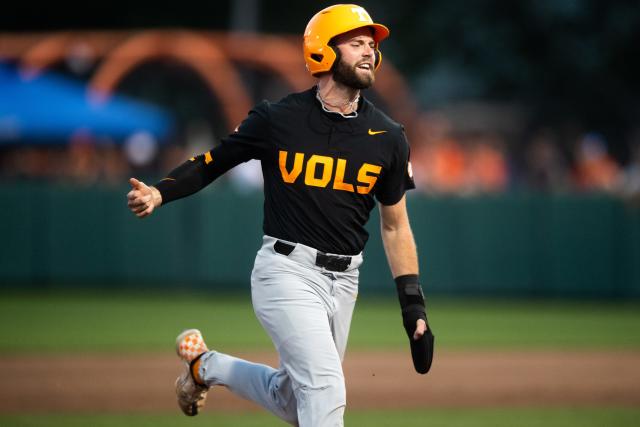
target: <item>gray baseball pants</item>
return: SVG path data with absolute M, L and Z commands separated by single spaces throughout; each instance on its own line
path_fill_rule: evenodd
M 224 385 L 237 395 L 257 403 L 290 424 L 305 427 L 326 427 L 343 426 L 343 416 L 346 403 L 345 382 L 342 367 L 352 315 L 358 291 L 358 268 L 362 262 L 362 254 L 353 257 L 348 269 L 343 272 L 335 272 L 316 266 L 316 250 L 298 243 L 288 256 L 274 251 L 275 238 L 264 235 L 263 244 L 256 257 L 251 279 L 253 305 L 256 316 L 271 338 L 279 354 L 281 366 L 277 369 L 265 365 L 253 363 L 212 350 L 203 356 L 199 374 L 209 386 Z

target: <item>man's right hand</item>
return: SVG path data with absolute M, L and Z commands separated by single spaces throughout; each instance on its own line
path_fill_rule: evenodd
M 139 218 L 143 218 L 151 214 L 155 208 L 160 206 L 162 202 L 162 198 L 160 192 L 153 186 L 148 186 L 144 183 L 134 178 L 131 177 L 129 181 L 132 187 L 131 191 L 127 194 L 128 206 L 131 211 Z

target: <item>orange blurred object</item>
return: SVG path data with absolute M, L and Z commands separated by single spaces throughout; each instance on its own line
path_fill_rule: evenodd
M 471 150 L 469 163 L 471 179 L 473 187 L 484 192 L 498 192 L 506 189 L 508 182 L 508 176 L 507 163 L 503 152 L 493 144 L 485 142 L 480 142 Z

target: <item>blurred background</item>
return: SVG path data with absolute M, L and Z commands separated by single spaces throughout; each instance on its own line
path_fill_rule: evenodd
M 131 220 L 122 203 L 128 176 L 137 176 L 151 183 L 183 161 L 214 146 L 245 117 L 251 106 L 263 99 L 273 100 L 313 85 L 301 56 L 301 35 L 311 14 L 331 2 L 295 3 L 273 0 L 240 0 L 168 8 L 131 5 L 125 10 L 103 6 L 63 8 L 44 6 L 35 13 L 29 5 L 11 4 L 0 19 L 0 186 L 5 209 L 0 222 L 11 243 L 0 248 L 0 280 L 40 286 L 68 284 L 74 280 L 110 283 L 145 282 L 202 287 L 244 286 L 258 240 L 239 236 L 260 235 L 262 181 L 256 161 L 237 168 L 190 201 L 163 209 L 163 215 L 141 224 Z M 407 128 L 417 187 L 409 196 L 427 284 L 433 292 L 626 297 L 640 295 L 640 90 L 638 48 L 640 14 L 634 1 L 609 2 L 593 0 L 517 2 L 407 1 L 364 1 L 374 18 L 390 26 L 393 36 L 383 43 L 384 62 L 376 86 L 365 94 Z M 379 244 L 369 244 L 364 291 L 386 288 L 389 277 Z M 207 265 L 214 253 L 230 271 L 214 271 Z M 132 253 L 146 262 L 129 265 Z M 370 226 L 377 240 L 377 214 Z M 219 251 L 221 234 L 229 247 Z
M 257 162 L 241 165 L 195 196 L 167 206 L 142 222 L 126 210 L 127 179 L 133 175 L 151 184 L 186 159 L 206 151 L 237 126 L 255 103 L 309 88 L 315 83 L 305 70 L 301 46 L 303 30 L 312 15 L 333 1 L 291 2 L 280 0 L 230 0 L 214 2 L 183 2 L 166 6 L 133 3 L 124 8 L 107 3 L 81 5 L 10 3 L 3 6 L 0 22 L 0 303 L 0 371 L 21 373 L 11 356 L 17 354 L 95 352 L 165 351 L 186 318 L 195 322 L 221 343 L 241 350 L 270 347 L 248 307 L 249 276 L 262 233 L 262 178 Z M 640 402 L 639 352 L 640 235 L 640 8 L 632 0 L 444 1 L 360 1 L 376 21 L 390 27 L 392 36 L 381 44 L 384 59 L 375 86 L 364 95 L 406 128 L 417 189 L 408 193 L 408 207 L 420 254 L 421 272 L 438 338 L 446 353 L 520 349 L 581 354 L 582 348 L 611 355 L 599 365 L 604 382 L 591 384 L 603 395 L 584 393 L 569 403 L 607 408 L 581 414 L 538 412 L 531 424 L 514 423 L 532 415 L 493 413 L 465 417 L 455 411 L 433 416 L 436 425 L 632 425 Z M 360 284 L 361 303 L 354 319 L 355 350 L 405 346 L 392 281 L 380 242 L 378 214 L 373 211 Z M 0 420 L 7 425 L 85 425 L 96 420 L 25 418 L 4 416 L 24 408 L 8 387 L 0 390 Z M 541 383 L 522 393 L 549 397 L 532 403 L 546 405 L 556 398 L 540 390 L 553 389 L 566 396 L 582 384 Z M 547 355 L 559 374 L 577 365 L 554 354 Z M 257 330 L 242 340 L 216 322 L 233 323 L 237 330 Z M 362 418 L 355 425 L 397 425 L 397 414 L 380 424 Z M 513 378 L 526 378 L 530 368 L 525 363 Z M 424 425 L 421 412 L 404 425 Z M 159 425 L 157 418 L 127 422 Z M 34 385 L 24 388 L 23 398 L 38 388 Z M 122 425 L 123 419 L 112 419 L 104 425 Z M 503 397 L 518 395 L 505 386 Z M 575 375 L 591 379 L 590 369 Z M 21 365 L 27 375 L 35 365 Z

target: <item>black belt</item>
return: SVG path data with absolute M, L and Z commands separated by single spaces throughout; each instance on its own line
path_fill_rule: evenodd
M 343 272 L 347 270 L 350 265 L 352 260 L 350 256 L 344 256 L 330 255 L 317 251 L 315 265 L 322 267 L 329 271 L 338 272 Z M 274 250 L 278 253 L 287 256 L 295 249 L 295 245 L 289 244 L 278 239 L 274 245 Z

